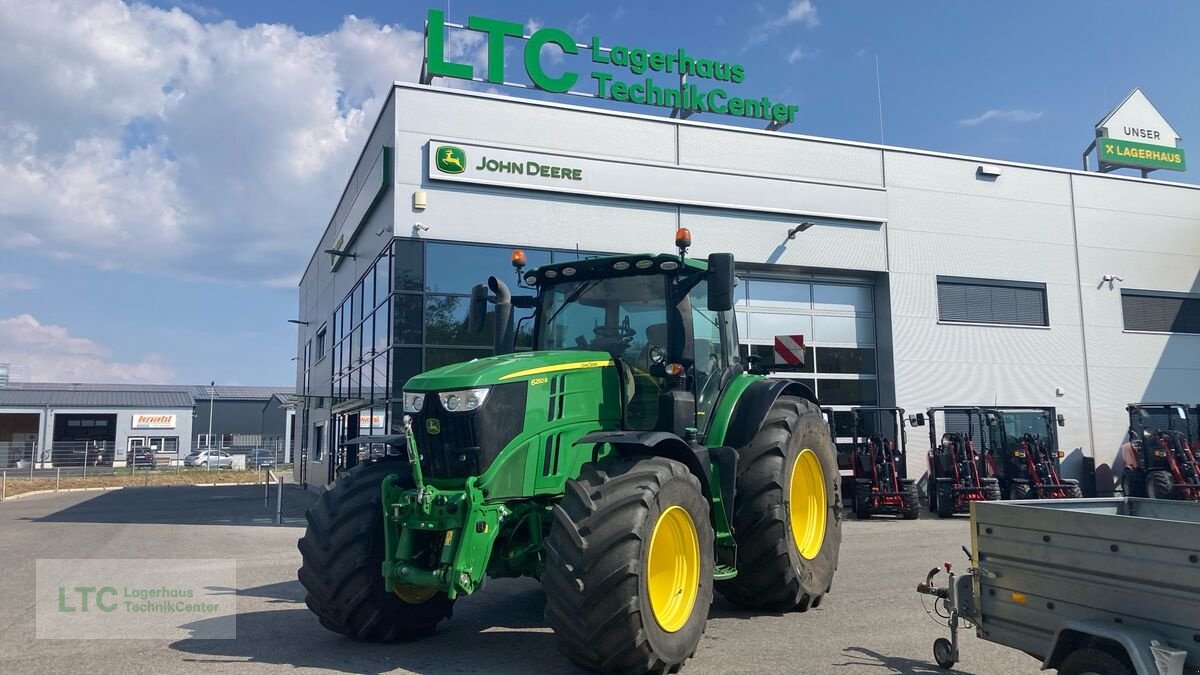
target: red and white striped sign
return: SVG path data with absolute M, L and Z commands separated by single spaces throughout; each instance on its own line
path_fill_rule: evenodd
M 803 335 L 776 335 L 774 344 L 775 360 L 776 365 L 784 365 L 803 366 L 805 362 L 805 344 Z

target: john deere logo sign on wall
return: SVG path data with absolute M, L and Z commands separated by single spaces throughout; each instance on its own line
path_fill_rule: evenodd
M 443 173 L 456 174 L 466 171 L 466 157 L 465 153 L 461 148 L 454 146 L 441 146 L 436 149 L 436 168 Z
M 1186 169 L 1184 151 L 1178 148 L 1179 135 L 1139 89 L 1135 89 L 1122 103 L 1096 125 L 1096 141 L 1101 171 L 1108 171 L 1118 168 L 1139 168 L 1145 171 L 1159 169 L 1182 171 Z
M 774 128 L 793 121 L 799 106 L 771 100 L 767 97 L 743 97 L 731 95 L 723 86 L 709 86 L 704 83 L 741 85 L 746 77 L 746 68 L 741 64 L 709 59 L 688 52 L 682 48 L 666 52 L 622 45 L 603 47 L 598 36 L 591 36 L 588 44 L 580 44 L 564 30 L 544 26 L 526 37 L 521 23 L 471 16 L 465 26 L 446 23 L 443 11 L 430 9 L 427 20 L 424 83 L 437 76 L 507 85 L 504 59 L 506 38 L 525 39 L 523 63 L 526 76 L 535 88 L 554 93 L 587 93 L 576 89 L 582 73 L 568 67 L 558 76 L 548 74 L 543 59 L 557 58 L 556 54 L 542 48 L 552 44 L 563 55 L 587 55 L 594 67 L 603 66 L 633 75 L 637 79 L 627 81 L 606 70 L 591 70 L 587 75 L 593 82 L 591 96 L 614 101 L 664 107 L 679 111 L 683 117 L 696 112 L 702 112 L 765 120 Z M 446 31 L 448 27 L 487 33 L 487 65 L 485 78 L 476 78 L 472 64 L 451 62 L 446 56 Z M 653 79 L 654 74 L 673 75 L 674 81 L 664 86 Z

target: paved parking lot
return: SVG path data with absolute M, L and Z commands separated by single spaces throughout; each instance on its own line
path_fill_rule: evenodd
M 258 487 L 167 487 L 38 496 L 0 506 L 0 671 L 25 673 L 100 672 L 146 673 L 305 672 L 372 673 L 490 673 L 573 672 L 570 665 L 557 651 L 542 618 L 544 598 L 539 584 L 531 580 L 493 580 L 479 593 L 456 604 L 454 618 L 429 640 L 399 645 L 360 645 L 325 631 L 303 605 L 303 591 L 294 578 L 300 560 L 295 544 L 303 529 L 298 519 L 280 528 L 271 524 Z M 685 673 L 938 673 L 930 653 L 932 641 L 946 632 L 927 617 L 913 589 L 929 568 L 945 560 L 965 563 L 960 547 L 968 542 L 966 519 L 947 520 L 847 522 L 834 591 L 817 610 L 802 614 L 756 615 L 741 612 L 719 599 L 713 607 L 705 639 Z M 40 641 L 34 639 L 34 559 L 80 557 L 106 558 L 225 557 L 237 559 L 238 615 L 236 640 Z M 1039 666 L 1031 657 L 966 636 L 962 645 L 963 659 L 957 672 L 987 674 L 1036 673 Z M 304 495 L 295 494 L 289 501 L 293 514 Z

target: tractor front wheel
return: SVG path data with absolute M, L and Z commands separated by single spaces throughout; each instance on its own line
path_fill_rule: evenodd
M 432 634 L 440 620 L 451 617 L 453 603 L 444 592 L 416 589 L 406 592 L 389 593 L 385 588 L 382 567 L 384 556 L 384 527 L 381 503 L 383 482 L 388 475 L 396 474 L 400 486 L 412 487 L 411 469 L 407 463 L 382 462 L 359 465 L 337 479 L 333 487 L 323 492 L 314 506 L 306 513 L 308 528 L 297 544 L 303 558 L 298 578 L 306 590 L 306 604 L 327 629 L 362 641 L 385 642 L 411 639 Z
M 563 501 L 554 508 L 554 519 L 546 546 L 546 571 L 541 575 L 546 594 L 545 618 L 556 635 L 559 649 L 572 661 L 585 669 L 615 673 L 674 672 L 694 653 L 702 637 L 712 599 L 714 536 L 707 499 L 703 496 L 698 479 L 680 462 L 660 457 L 611 458 L 584 466 L 579 478 L 568 481 Z
M 854 485 L 854 508 L 856 517 L 860 520 L 865 520 L 870 518 L 872 514 L 872 502 L 873 492 L 870 480 L 856 479 Z
M 727 599 L 741 606 L 775 611 L 804 610 L 817 606 L 831 586 L 842 538 L 841 487 L 836 452 L 818 406 L 805 399 L 784 395 L 777 399 L 751 442 L 738 450 L 738 466 L 732 525 L 739 548 L 737 577 L 718 583 L 718 589 Z
M 1035 495 L 1033 487 L 1029 481 L 1020 480 L 1012 482 L 1010 497 L 1013 500 L 1026 500 L 1036 498 L 1041 495 Z
M 1174 499 L 1175 487 L 1174 479 L 1168 471 L 1164 470 L 1152 470 L 1147 473 L 1145 494 L 1152 499 Z
M 954 483 L 951 478 L 937 479 L 936 490 L 937 502 L 936 513 L 941 518 L 948 518 L 953 516 L 956 511 L 957 500 L 954 490 Z
M 905 480 L 901 482 L 901 488 L 903 505 L 901 515 L 903 519 L 908 520 L 918 519 L 920 507 L 919 502 L 919 495 L 917 485 L 911 480 Z

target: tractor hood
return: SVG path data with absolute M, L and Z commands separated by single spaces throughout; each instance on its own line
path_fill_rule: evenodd
M 607 351 L 556 351 L 521 352 L 480 358 L 467 362 L 450 365 L 428 371 L 410 379 L 404 387 L 405 391 L 442 391 L 491 385 L 549 376 L 556 373 L 587 368 L 597 368 L 612 364 L 612 357 Z

